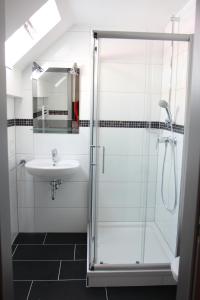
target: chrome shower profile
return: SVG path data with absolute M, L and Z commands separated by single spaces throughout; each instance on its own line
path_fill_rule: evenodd
M 159 105 L 160 107 L 165 109 L 167 113 L 168 117 L 168 120 L 171 125 L 172 123 L 172 116 L 171 111 L 170 111 L 168 102 L 164 100 L 160 100 L 159 103 Z

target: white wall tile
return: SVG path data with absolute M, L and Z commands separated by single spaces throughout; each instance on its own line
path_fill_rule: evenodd
M 141 156 L 123 156 L 115 155 L 117 156 L 111 155 L 106 155 L 105 158 L 105 170 L 103 175 L 102 172 L 102 161 L 101 157 L 100 160 L 98 167 L 97 165 L 98 171 L 99 181 L 102 182 L 108 181 L 123 182 L 129 181 L 136 182 L 141 182 L 142 180 L 142 164 L 143 164 Z
M 48 207 L 67 208 L 65 207 L 74 208 L 84 208 L 88 207 L 88 183 L 86 182 L 64 182 L 60 185 L 58 190 L 56 192 L 56 199 L 54 200 L 51 199 L 51 190 L 49 182 L 36 182 L 35 185 L 35 206 L 45 208 L 43 207 Z
M 15 102 L 15 117 L 18 118 L 23 119 L 23 118 L 27 119 L 31 118 L 32 120 L 33 116 L 32 92 L 31 90 L 24 90 L 21 99 L 17 99 Z
M 145 183 L 142 183 L 142 195 L 141 206 L 146 207 L 156 208 L 155 207 L 156 199 L 157 183 L 158 182 L 149 182 Z
M 185 112 L 187 97 L 187 92 L 185 88 L 184 89 L 180 89 L 176 91 L 176 112 L 175 119 L 176 123 L 180 125 L 184 125 L 185 121 Z
M 143 171 L 144 169 L 145 174 L 143 175 L 144 181 L 147 180 L 149 182 L 155 182 L 157 177 L 157 171 L 158 157 L 154 155 L 150 155 L 146 156 L 143 156 L 143 161 L 144 167 Z
M 7 131 L 8 133 L 8 156 L 9 158 L 15 155 L 16 149 L 15 145 L 16 143 L 15 131 L 15 127 L 13 125 L 12 127 L 8 127 Z
M 113 120 L 140 121 L 145 119 L 144 113 L 145 105 L 145 94 L 141 93 L 137 93 L 117 92 L 111 92 L 107 91 L 105 92 L 100 92 L 99 95 L 99 118 L 102 120 Z
M 19 154 L 32 154 L 33 152 L 33 131 L 31 126 L 17 126 L 16 129 L 16 153 Z
M 55 148 L 58 150 L 58 155 L 63 155 L 63 154 L 67 155 L 88 154 L 89 148 L 89 136 L 90 132 L 89 128 L 85 127 L 80 127 L 80 131 L 79 134 L 34 134 L 34 152 L 36 156 L 41 155 L 51 156 L 51 150 Z
M 137 128 L 103 128 L 103 127 L 99 129 L 99 143 L 100 145 L 105 147 L 105 151 L 106 155 L 142 155 L 144 139 L 144 136 L 146 132 L 146 129 Z M 101 157 L 102 153 L 102 149 L 99 150 L 99 154 Z
M 86 208 L 52 208 L 47 207 L 43 208 L 36 208 L 35 210 L 36 218 L 35 216 L 36 222 L 36 231 L 41 232 L 86 232 L 87 230 L 87 217 L 88 209 Z
M 145 64 L 146 62 L 146 55 L 147 41 L 143 40 L 139 40 L 123 39 L 122 40 L 118 39 L 101 39 L 99 45 L 99 54 L 101 62 L 118 63 L 126 63 Z
M 160 134 L 160 130 L 158 129 L 159 130 L 149 128 L 148 129 L 144 129 L 144 133 L 143 150 L 143 155 L 158 155 L 158 138 Z
M 7 119 L 14 119 L 15 115 L 15 101 L 14 97 L 8 96 L 7 97 Z
M 88 120 L 90 119 L 90 115 L 91 111 L 90 112 L 91 98 L 91 94 L 89 92 L 85 91 L 80 91 L 80 117 L 79 115 L 80 120 Z
M 99 90 L 102 91 L 123 92 L 128 93 L 144 93 L 145 91 L 146 68 L 145 64 L 137 64 L 111 63 L 101 63 L 100 67 L 99 82 Z
M 141 197 L 141 187 L 142 183 L 126 182 L 122 183 L 116 182 L 100 182 L 98 186 L 98 206 L 104 208 L 108 207 L 112 208 L 116 207 L 120 208 L 131 207 L 135 207 L 137 208 L 142 206 Z
M 148 64 L 155 65 L 162 65 L 163 63 L 163 51 L 164 45 L 163 41 L 147 41 L 147 58 Z
M 135 207 L 133 208 L 119 207 L 121 208 L 115 207 L 110 208 L 108 207 L 104 208 L 100 207 L 99 209 L 98 207 L 98 221 L 101 222 L 140 222 L 153 221 L 154 219 L 154 209 L 152 208 L 147 208 L 147 209 Z
M 156 94 L 154 94 L 146 93 L 145 98 L 145 105 L 144 116 L 144 120 L 149 121 L 160 121 L 161 110 L 159 104 L 159 102 L 161 99 L 162 98 L 160 93 Z
M 141 218 L 141 212 L 140 208 L 136 207 L 132 208 L 120 207 L 121 208 L 116 207 L 108 208 L 110 207 L 103 208 L 105 207 L 99 207 L 98 210 L 98 221 L 101 222 L 136 222 L 143 221 Z
M 19 219 L 19 231 L 22 232 L 35 232 L 35 208 L 30 208 L 24 207 L 26 208 L 18 208 Z
M 152 94 L 156 94 L 161 93 L 162 75 L 163 66 L 161 65 L 149 65 L 148 68 L 148 75 L 146 91 Z
M 27 180 L 27 181 L 18 180 L 17 183 L 18 201 L 18 206 L 21 208 L 34 208 L 35 206 L 35 198 L 34 200 L 35 192 L 35 188 L 34 181 Z
M 176 88 L 178 89 L 185 88 L 187 84 L 188 66 L 188 51 L 184 52 L 183 52 L 178 55 L 177 70 L 177 75 Z

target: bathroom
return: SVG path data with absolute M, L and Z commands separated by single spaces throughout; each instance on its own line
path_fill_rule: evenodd
M 55 0 L 19 1 L 5 0 L 4 6 L 5 32 L 5 58 L 2 64 L 6 82 L 4 115 L 7 110 L 2 140 L 6 144 L 2 176 L 8 173 L 9 188 L 5 205 L 7 212 L 6 234 L 8 263 L 10 270 L 5 288 L 6 300 L 67 299 L 97 299 L 101 300 L 136 299 L 170 299 L 185 300 L 198 299 L 194 290 L 192 297 L 189 277 L 193 272 L 191 255 L 195 247 L 195 217 L 197 213 L 198 167 L 198 146 L 194 142 L 198 132 L 198 112 L 193 95 L 197 96 L 195 81 L 198 64 L 198 35 L 196 31 L 200 9 L 200 1 L 191 0 L 161 1 L 112 1 L 86 0 L 84 4 L 81 0 Z M 193 161 L 186 156 L 193 153 Z M 2 192 L 7 185 L 2 181 Z M 7 160 L 7 172 L 3 172 Z

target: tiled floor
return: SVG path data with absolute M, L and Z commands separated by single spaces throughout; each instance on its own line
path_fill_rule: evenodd
M 15 240 L 12 247 L 13 255 L 14 280 L 15 296 L 15 300 L 92 300 L 118 300 L 122 299 L 131 300 L 175 300 L 175 287 L 139 287 L 117 288 L 86 288 L 86 234 L 80 233 L 42 233 L 30 234 L 20 233 Z

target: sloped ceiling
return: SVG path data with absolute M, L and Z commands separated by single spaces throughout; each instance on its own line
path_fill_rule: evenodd
M 39 56 L 67 30 L 73 25 L 80 24 L 91 25 L 95 29 L 131 30 L 140 31 L 163 31 L 163 30 L 171 15 L 174 14 L 184 6 L 189 0 L 106 0 L 56 0 L 58 8 L 62 18 L 61 22 L 24 56 L 17 65 L 18 68 L 23 69 L 27 64 L 31 62 Z M 21 26 L 36 11 L 48 0 L 6 0 L 6 36 L 7 38 Z

